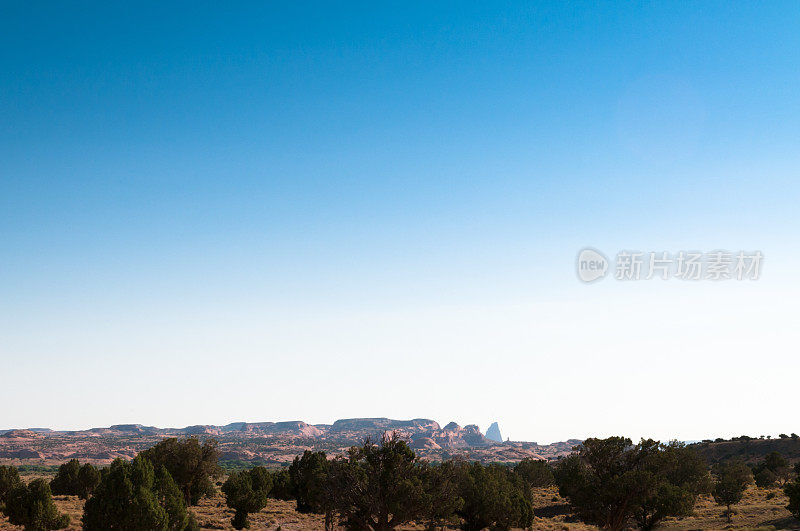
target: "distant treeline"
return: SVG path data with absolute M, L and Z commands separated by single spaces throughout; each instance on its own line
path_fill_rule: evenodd
M 790 435 L 781 434 L 776 438 L 765 436 L 754 437 L 743 435 L 727 440 L 719 438 L 714 440 L 707 440 L 689 445 L 694 449 L 711 465 L 724 462 L 733 459 L 739 459 L 748 463 L 754 463 L 762 459 L 767 455 L 773 452 L 777 452 L 787 459 L 794 461 L 800 460 L 800 438 L 794 432 Z
M 710 468 L 695 447 L 673 442 L 666 444 L 644 439 L 637 444 L 626 438 L 587 439 L 570 455 L 551 464 L 529 458 L 514 465 L 486 464 L 457 459 L 432 464 L 419 459 L 403 439 L 387 432 L 377 441 L 369 440 L 332 459 L 323 452 L 305 451 L 288 468 L 272 471 L 260 465 L 231 472 L 223 482 L 216 440 L 166 439 L 128 462 L 120 459 L 101 469 L 72 460 L 60 466 L 53 480 L 36 479 L 25 485 L 15 467 L 0 465 L 0 508 L 13 524 L 32 530 L 60 529 L 69 525 L 69 518 L 58 511 L 51 494 L 76 495 L 86 500 L 81 522 L 85 531 L 115 529 L 137 531 L 198 529 L 191 507 L 220 488 L 234 514 L 231 524 L 238 530 L 249 526 L 249 515 L 264 509 L 270 498 L 296 501 L 297 511 L 323 515 L 326 529 L 342 526 L 348 529 L 384 531 L 413 521 L 433 529 L 448 526 L 469 530 L 527 528 L 534 524 L 532 489 L 554 485 L 569 502 L 577 518 L 613 530 L 635 526 L 649 530 L 667 517 L 691 515 L 699 494 L 711 494 L 730 516 L 748 484 L 755 482 L 760 487 L 781 484 L 790 500 L 789 511 L 800 518 L 800 481 L 797 470 L 776 451 L 749 465 L 733 458 Z

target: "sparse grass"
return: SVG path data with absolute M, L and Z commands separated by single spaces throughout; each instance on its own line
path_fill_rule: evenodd
M 83 509 L 84 501 L 75 496 L 53 496 L 54 502 L 60 512 L 70 516 L 70 524 L 66 529 L 69 531 L 76 531 L 81 530 L 81 520 Z M 21 530 L 24 528 L 11 525 L 8 520 L 4 515 L 0 514 L 0 530 Z
M 666 520 L 662 527 L 668 529 L 722 529 L 726 528 L 747 530 L 764 529 L 800 529 L 800 520 L 794 519 L 786 508 L 788 500 L 780 487 L 762 489 L 751 486 L 746 492 L 741 502 L 733 507 L 732 523 L 728 524 L 725 517 L 725 508 L 716 504 L 711 496 L 704 496 L 699 499 L 693 516 L 680 519 L 671 518 Z
M 265 509 L 249 516 L 252 529 L 275 529 L 279 527 L 285 530 L 324 529 L 324 518 L 320 515 L 313 515 L 298 513 L 295 509 L 295 502 L 270 499 Z M 199 525 L 205 529 L 233 529 L 229 522 L 235 513 L 227 507 L 222 494 L 217 494 L 217 496 L 201 500 L 200 505 L 191 509 L 195 512 Z

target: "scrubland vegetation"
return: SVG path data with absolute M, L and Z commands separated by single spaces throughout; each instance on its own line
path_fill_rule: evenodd
M 52 480 L 39 476 L 25 483 L 14 466 L 0 466 L 0 508 L 8 524 L 35 531 L 55 529 L 188 530 L 204 528 L 279 528 L 276 515 L 265 521 L 264 513 L 275 515 L 294 513 L 295 528 L 374 530 L 407 529 L 496 529 L 529 528 L 573 529 L 596 527 L 613 530 L 666 528 L 711 529 L 742 520 L 750 527 L 757 507 L 768 507 L 757 523 L 777 528 L 800 528 L 800 466 L 792 467 L 787 459 L 775 451 L 747 464 L 735 457 L 709 466 L 693 446 L 644 440 L 635 445 L 627 438 L 587 439 L 568 457 L 549 463 L 529 458 L 513 465 L 451 460 L 434 463 L 420 460 L 402 438 L 385 433 L 379 441 L 369 440 L 332 459 L 323 452 L 305 451 L 288 468 L 274 469 L 258 466 L 225 473 L 219 466 L 215 440 L 166 439 L 130 461 L 119 459 L 101 469 L 74 459 L 60 466 Z M 211 517 L 224 504 L 226 522 Z M 71 503 L 63 508 L 52 497 Z

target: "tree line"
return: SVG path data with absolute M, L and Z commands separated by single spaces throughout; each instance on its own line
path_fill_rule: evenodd
M 234 513 L 231 523 L 237 530 L 249 527 L 249 515 L 261 511 L 270 499 L 295 500 L 298 512 L 323 514 L 326 530 L 340 525 L 348 529 L 385 531 L 413 521 L 433 529 L 454 525 L 466 530 L 528 528 L 534 523 L 532 488 L 555 485 L 581 520 L 611 530 L 635 526 L 649 530 L 668 517 L 690 515 L 700 494 L 711 494 L 729 517 L 749 484 L 765 487 L 780 483 L 789 498 L 789 510 L 800 519 L 800 466 L 795 467 L 796 478 L 790 482 L 791 470 L 785 458 L 774 452 L 750 467 L 735 459 L 710 468 L 692 448 L 676 442 L 662 443 L 644 438 L 637 445 L 625 437 L 589 438 L 570 455 L 551 464 L 530 458 L 513 465 L 485 464 L 456 459 L 431 464 L 418 458 L 406 442 L 395 434 L 385 434 L 378 440 L 367 440 L 341 456 L 330 458 L 323 452 L 304 451 L 286 469 L 272 470 L 259 466 L 231 473 L 220 487 L 228 506 Z M 25 485 L 14 466 L 0 466 L 0 509 L 12 523 L 33 531 L 61 529 L 69 525 L 69 517 L 58 512 L 51 495 L 75 495 L 86 500 L 81 522 L 87 531 L 113 529 L 136 531 L 199 529 L 191 507 L 216 492 L 215 481 L 223 476 L 215 440 L 166 439 L 129 461 L 119 459 L 101 469 L 74 459 L 60 466 L 53 480 L 36 479 Z
M 248 526 L 248 514 L 257 512 L 265 506 L 269 497 L 296 500 L 298 512 L 323 514 L 326 530 L 338 525 L 351 529 L 389 530 L 412 521 L 426 523 L 431 528 L 443 526 L 455 518 L 461 519 L 463 529 L 529 527 L 533 521 L 531 486 L 552 483 L 552 474 L 544 463 L 529 461 L 513 467 L 450 460 L 436 464 L 421 461 L 405 441 L 393 434 L 384 434 L 379 441 L 366 440 L 361 446 L 351 448 L 345 456 L 329 459 L 324 452 L 307 451 L 295 458 L 287 470 L 271 473 L 262 466 L 232 474 L 222 486 L 228 506 L 236 511 L 232 523 L 237 530 Z
M 86 500 L 81 522 L 85 531 L 105 531 L 111 529 L 137 531 L 179 531 L 199 529 L 193 513 L 186 508 L 197 504 L 202 497 L 216 494 L 214 479 L 221 475 L 216 441 L 208 441 L 202 444 L 195 437 L 182 440 L 166 439 L 138 455 L 131 461 L 116 459 L 110 466 L 99 469 L 88 463 L 81 466 L 78 460 L 74 459 L 60 466 L 56 475 L 49 483 L 44 479 L 36 479 L 27 485 L 22 482 L 15 467 L 0 465 L 0 508 L 12 524 L 23 526 L 26 531 L 43 531 L 66 528 L 69 524 L 69 517 L 59 513 L 52 499 L 52 495 L 75 495 Z

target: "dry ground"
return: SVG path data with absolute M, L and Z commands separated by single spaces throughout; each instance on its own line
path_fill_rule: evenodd
M 794 519 L 786 508 L 788 500 L 779 487 L 768 489 L 760 489 L 750 486 L 744 496 L 742 502 L 735 507 L 731 524 L 728 524 L 724 515 L 724 508 L 716 505 L 711 496 L 702 496 L 697 502 L 693 516 L 678 519 L 670 518 L 663 522 L 657 529 L 708 530 L 735 529 L 740 530 L 751 530 L 800 529 L 800 520 Z M 534 505 L 536 518 L 533 529 L 573 530 L 597 529 L 579 522 L 572 516 L 567 501 L 558 496 L 557 488 L 534 489 Z
M 761 489 L 751 486 L 745 494 L 741 503 L 734 507 L 734 513 L 731 524 L 727 524 L 724 514 L 724 508 L 715 504 L 712 497 L 705 496 L 698 500 L 693 516 L 680 519 L 671 519 L 662 526 L 667 529 L 723 529 L 727 528 L 753 530 L 790 529 L 800 529 L 800 520 L 794 519 L 786 508 L 788 500 L 780 487 Z
M 786 509 L 787 500 L 780 488 L 762 489 L 751 487 L 740 504 L 736 506 L 732 524 L 727 524 L 724 514 L 724 509 L 716 505 L 710 497 L 702 497 L 698 502 L 693 516 L 679 519 L 670 519 L 661 525 L 659 529 L 709 530 L 724 529 L 755 530 L 786 529 L 800 529 L 800 521 L 793 519 Z M 558 496 L 557 488 L 534 489 L 535 522 L 532 529 L 573 531 L 597 529 L 577 521 L 571 514 L 566 500 Z M 251 530 L 283 530 L 324 529 L 322 516 L 296 513 L 294 502 L 270 500 L 266 508 L 256 514 L 250 515 Z M 222 494 L 218 493 L 215 497 L 202 500 L 199 506 L 192 508 L 202 529 L 233 529 L 229 522 L 234 513 L 226 507 Z M 80 529 L 83 502 L 74 496 L 55 496 L 54 500 L 60 511 L 70 514 L 72 522 L 68 530 L 75 531 Z M 17 530 L 22 529 L 10 525 L 5 517 L 0 517 L 0 530 Z M 422 530 L 424 526 L 404 526 L 404 529 Z M 34 479 L 30 475 L 27 480 Z

